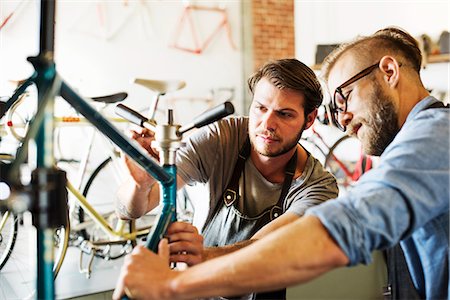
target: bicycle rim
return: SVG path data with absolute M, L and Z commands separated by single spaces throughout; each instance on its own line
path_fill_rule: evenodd
M 14 295 L 19 299 L 31 299 L 35 297 L 36 293 L 37 263 L 36 231 L 34 227 L 20 225 L 18 228 L 14 248 L 1 270 L 2 288 L 0 295 L 1 299 Z M 56 277 L 61 267 L 67 250 L 69 235 L 69 228 L 64 226 L 55 230 L 54 239 L 54 264 L 53 268 L 54 276 Z
M 11 107 L 6 114 L 7 125 L 7 129 L 12 136 L 20 142 L 23 141 L 24 138 L 28 129 L 28 123 L 33 117 L 36 111 L 37 105 L 36 99 L 27 99 L 28 95 L 27 93 L 23 93 L 19 98 Z
M 87 181 L 83 191 L 83 195 L 89 202 L 91 206 L 107 220 L 109 225 L 113 228 L 116 226 L 118 220 L 115 211 L 115 202 L 117 190 L 119 182 L 115 182 L 114 177 L 115 172 L 111 156 L 102 162 L 92 173 Z M 109 259 L 117 259 L 128 253 L 135 244 L 135 241 L 124 241 L 123 244 L 119 243 L 108 243 L 112 238 L 102 230 L 81 207 L 79 208 L 78 215 L 80 223 L 88 224 L 85 229 L 81 230 L 79 233 L 84 239 L 96 245 L 97 249 L 94 254 L 98 257 Z M 125 231 L 130 232 L 133 224 L 127 224 Z M 105 242 L 105 244 L 100 246 L 98 244 Z
M 0 271 L 8 260 L 14 248 L 17 236 L 18 226 L 18 219 L 16 215 L 14 215 L 7 211 L 4 213 L 0 212 L 0 226 L 1 230 L 0 235 Z

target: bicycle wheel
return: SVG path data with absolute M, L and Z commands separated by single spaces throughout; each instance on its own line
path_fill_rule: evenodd
M 0 271 L 8 260 L 14 248 L 17 236 L 18 226 L 18 220 L 17 216 L 8 211 L 4 212 L 5 213 L 0 212 Z
M 345 135 L 337 140 L 331 147 L 325 159 L 324 167 L 335 176 L 338 184 L 340 194 L 345 194 L 355 182 L 353 175 L 356 166 L 361 156 L 361 143 L 355 138 Z
M 8 132 L 16 139 L 20 142 L 23 141 L 24 138 L 28 129 L 28 126 L 30 121 L 36 113 L 37 105 L 36 99 L 27 99 L 28 95 L 27 93 L 23 93 L 17 100 L 9 109 L 6 114 L 6 127 Z
M 10 241 L 14 240 L 14 244 L 9 241 L 10 249 L 9 253 L 4 253 L 2 248 L 1 256 L 3 265 L 1 269 L 1 276 L 2 282 L 6 288 L 0 291 L 0 299 L 6 298 L 6 295 L 15 295 L 19 299 L 30 299 L 35 297 L 36 293 L 37 262 L 36 229 L 30 225 L 22 225 L 19 218 L 10 214 L 7 221 L 8 227 L 3 227 L 2 232 L 3 239 L 5 237 L 4 232 L 10 232 L 10 235 L 15 229 L 15 234 L 14 238 L 10 237 Z M 54 230 L 54 263 L 53 270 L 55 279 L 62 265 L 67 250 L 69 235 L 69 225 L 66 227 L 61 227 Z
M 93 208 L 98 213 L 104 218 L 112 229 L 117 225 L 118 219 L 115 213 L 115 203 L 117 188 L 119 185 L 119 179 L 114 180 L 114 176 L 119 172 L 115 168 L 111 156 L 102 162 L 92 173 L 86 183 L 82 194 Z M 78 233 L 85 241 L 89 241 L 89 247 L 82 243 L 79 245 L 82 251 L 94 251 L 95 256 L 107 259 L 117 259 L 130 252 L 136 241 L 134 240 L 122 240 L 112 239 L 110 235 L 99 225 L 91 218 L 89 214 L 80 207 L 78 213 L 78 217 L 82 228 Z M 134 229 L 134 224 L 130 220 L 123 232 L 130 232 Z
M 93 181 L 97 178 L 98 181 L 102 181 L 101 176 L 107 176 L 99 173 L 101 172 L 106 174 L 108 171 L 108 165 L 113 158 L 109 157 L 99 164 L 88 179 L 86 183 L 82 193 L 85 198 L 89 200 L 94 199 L 101 199 L 93 193 L 99 193 L 99 191 L 94 192 L 93 190 L 97 188 L 104 189 L 99 185 L 102 183 L 95 182 L 95 185 Z M 110 213 L 114 211 L 114 203 L 95 203 L 96 208 L 103 206 L 102 215 L 106 216 Z M 90 219 L 80 206 L 78 209 L 78 218 L 80 223 L 88 221 Z M 83 229 L 79 232 L 85 240 L 90 240 L 92 232 L 89 228 L 90 234 L 87 229 Z M 110 206 L 110 209 L 107 209 L 107 206 Z M 89 203 L 93 204 L 94 200 Z M 87 196 L 89 192 L 89 197 Z

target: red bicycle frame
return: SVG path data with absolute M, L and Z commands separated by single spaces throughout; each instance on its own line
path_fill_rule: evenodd
M 228 15 L 226 10 L 222 8 L 214 7 L 209 7 L 193 5 L 187 5 L 183 11 L 177 26 L 173 40 L 170 46 L 181 50 L 196 54 L 201 54 L 208 46 L 212 40 L 220 31 L 223 27 L 226 29 L 228 38 L 230 44 L 233 49 L 238 49 L 235 45 L 232 40 L 231 33 L 231 28 L 228 19 Z M 200 42 L 197 31 L 192 18 L 192 11 L 205 11 L 214 13 L 219 14 L 222 18 L 219 24 L 203 42 Z M 183 26 L 186 21 L 188 22 L 188 27 L 190 27 L 191 36 L 194 47 L 183 46 L 179 44 L 179 39 L 183 28 Z

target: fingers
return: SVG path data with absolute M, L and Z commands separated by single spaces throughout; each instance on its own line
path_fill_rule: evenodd
M 167 299 L 167 290 L 168 282 L 176 276 L 176 273 L 170 270 L 168 262 L 168 247 L 167 240 L 163 239 L 159 245 L 159 255 L 156 254 L 142 246 L 138 246 L 133 249 L 132 253 L 126 256 L 115 290 L 113 294 L 113 299 L 120 299 L 125 295 L 132 299 Z
M 170 235 L 174 234 L 178 232 L 188 232 L 198 234 L 198 230 L 196 227 L 189 223 L 185 222 L 174 222 L 172 223 L 171 223 L 167 230 L 167 234 Z
M 124 289 L 124 282 L 122 276 L 123 278 L 123 272 L 121 272 L 121 276 L 119 278 L 113 293 L 112 298 L 112 299 L 117 300 L 121 299 L 125 294 Z
M 136 140 L 142 147 L 146 149 L 151 156 L 158 160 L 159 160 L 159 155 L 157 151 L 151 147 L 151 143 L 155 140 L 155 136 L 154 132 L 150 131 L 151 130 L 145 128 L 141 128 L 141 129 L 136 131 L 132 129 L 129 133 L 130 138 Z
M 170 252 L 168 242 L 169 241 L 165 238 L 160 241 L 158 245 L 158 255 L 162 258 L 169 264 L 170 258 Z
M 182 253 L 177 253 L 179 254 L 174 254 L 170 256 L 170 262 L 175 263 L 185 263 L 189 266 L 193 266 L 195 265 L 203 262 L 203 257 L 200 255 L 193 255 Z
M 170 259 L 171 262 L 184 262 L 190 266 L 197 264 L 203 261 L 203 250 L 204 252 L 203 241 L 204 241 L 203 236 L 198 233 L 198 229 L 194 226 L 188 223 L 184 222 L 173 222 L 169 227 L 167 231 L 167 237 L 169 241 L 169 245 Z
M 190 238 L 188 241 L 184 240 L 177 242 L 170 242 L 169 246 L 169 250 L 171 255 L 181 252 L 185 252 L 196 255 L 201 254 L 203 251 L 203 239 L 200 235 L 200 238 Z
M 114 290 L 112 298 L 115 300 L 123 299 L 121 298 L 125 295 L 131 299 L 133 298 L 133 296 L 130 292 L 129 287 L 128 289 L 127 284 L 130 280 L 130 276 L 132 276 L 133 272 L 132 267 L 133 259 L 132 254 L 125 256 L 125 258 L 124 263 L 121 269 L 121 273 L 120 273 L 118 281 L 117 281 L 115 290 Z

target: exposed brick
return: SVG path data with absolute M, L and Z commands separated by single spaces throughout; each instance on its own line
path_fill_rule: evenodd
M 294 0 L 252 0 L 253 34 L 253 63 L 255 70 L 268 60 L 295 56 L 294 13 Z

